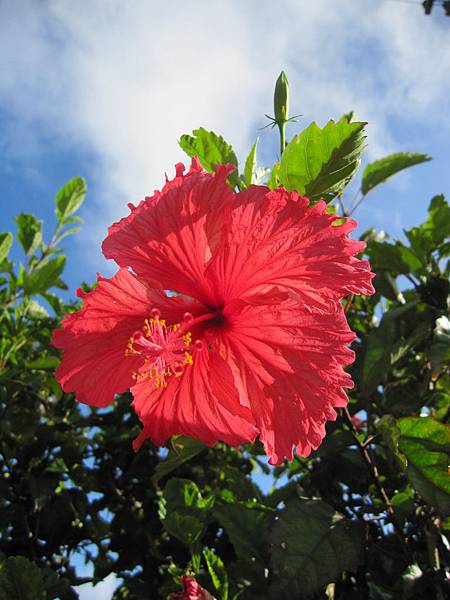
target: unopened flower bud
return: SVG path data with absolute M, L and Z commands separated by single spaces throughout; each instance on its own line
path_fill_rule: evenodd
M 282 125 L 289 120 L 289 85 L 287 77 L 284 71 L 282 71 L 279 76 L 276 82 L 274 96 L 274 111 L 275 121 L 278 125 Z

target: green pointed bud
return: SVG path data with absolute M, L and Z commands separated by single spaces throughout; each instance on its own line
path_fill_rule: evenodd
M 284 71 L 282 71 L 279 76 L 276 82 L 274 96 L 274 111 L 275 121 L 278 125 L 282 125 L 288 121 L 289 117 L 289 85 L 287 77 Z

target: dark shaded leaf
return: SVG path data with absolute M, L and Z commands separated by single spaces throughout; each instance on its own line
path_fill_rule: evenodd
M 241 504 L 238 503 L 234 504 L 217 504 L 214 508 L 214 515 L 225 530 L 240 561 L 249 561 L 254 560 L 263 562 L 264 546 L 272 517 L 270 513 L 256 508 L 248 508 Z
M 431 201 L 428 210 L 428 217 L 424 224 L 407 231 L 405 233 L 415 254 L 421 258 L 424 262 L 428 261 L 432 252 L 439 249 L 439 247 L 447 241 L 450 235 L 450 208 L 448 203 L 443 195 L 437 195 Z M 446 252 L 445 247 L 440 255 L 445 256 Z
M 159 514 L 162 522 L 168 533 L 174 536 L 187 545 L 191 547 L 200 540 L 205 529 L 208 515 L 214 503 L 214 497 L 203 498 L 197 486 L 194 482 L 184 479 L 171 478 L 167 483 L 159 503 Z
M 319 591 L 323 586 L 338 579 L 343 570 L 355 572 L 363 558 L 364 544 L 364 525 L 360 522 L 349 521 L 333 510 L 331 506 L 319 500 L 295 500 L 290 502 L 280 514 L 279 520 L 275 523 L 270 538 L 272 546 L 271 564 L 275 574 L 275 582 L 270 591 L 270 597 L 278 599 L 305 598 Z
M 396 274 L 406 274 L 414 272 L 422 268 L 422 263 L 412 251 L 400 243 L 394 245 L 384 242 L 371 241 L 368 246 L 367 252 L 370 257 L 372 266 L 376 273 L 380 269 Z
M 174 436 L 171 441 L 171 446 L 168 457 L 164 460 L 159 462 L 155 470 L 152 480 L 156 483 L 162 478 L 187 461 L 206 449 L 205 445 L 199 441 L 179 435 L 180 436 Z
M 371 332 L 368 338 L 363 364 L 363 390 L 368 394 L 375 390 L 378 385 L 383 382 L 388 373 L 391 366 L 401 358 L 407 352 L 417 344 L 424 340 L 429 334 L 429 329 L 426 322 L 419 322 L 416 328 L 405 336 L 403 333 L 402 320 L 409 313 L 415 310 L 416 302 L 412 301 L 401 306 L 391 309 L 384 314 L 379 326 Z
M 14 556 L 9 558 L 0 565 L 0 600 L 46 600 L 47 596 L 45 591 L 43 577 L 39 568 L 23 556 Z
M 396 419 L 391 415 L 385 415 L 377 422 L 376 427 L 380 432 L 386 445 L 391 453 L 399 462 L 404 469 L 406 466 L 406 460 L 399 451 L 399 447 L 400 431 L 396 425 Z

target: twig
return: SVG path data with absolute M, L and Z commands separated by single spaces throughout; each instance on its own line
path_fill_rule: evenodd
M 344 309 L 344 313 L 347 314 L 353 302 L 354 298 L 354 294 L 351 294 L 348 298 Z
M 342 409 L 346 421 L 353 435 L 356 444 L 368 469 L 380 495 L 386 504 L 386 508 L 389 518 L 392 523 L 397 536 L 401 542 L 402 546 L 406 546 L 407 541 L 404 536 L 403 530 L 399 527 L 395 517 L 393 506 L 389 497 L 380 480 L 380 476 L 375 461 L 370 454 L 367 442 L 367 440 L 362 443 L 358 437 L 357 431 L 347 407 Z
M 365 462 L 377 488 L 386 505 L 388 514 L 395 524 L 394 517 L 394 510 L 391 502 L 380 480 L 379 472 L 375 463 L 372 459 L 369 453 L 366 445 L 359 440 L 356 429 L 352 421 L 351 416 L 347 407 L 343 407 L 343 413 L 347 423 L 350 428 L 358 448 Z
M 425 528 L 425 533 L 428 556 L 430 564 L 436 576 L 441 569 L 439 553 L 437 542 L 439 531 L 433 519 L 430 520 L 430 525 Z M 433 583 L 435 590 L 437 600 L 445 600 L 445 598 L 441 582 L 434 578 Z
M 362 447 L 365 448 L 371 444 L 374 440 L 380 436 L 380 434 L 375 434 L 377 435 L 371 435 L 363 442 L 361 444 Z
M 406 274 L 405 275 L 405 276 L 413 285 L 416 290 L 418 289 L 419 285 L 417 283 L 410 275 Z
M 348 215 L 347 214 L 345 206 L 342 198 L 341 195 L 338 195 L 337 198 L 338 201 L 342 212 L 342 216 L 344 217 Z
M 360 187 L 356 192 L 350 204 L 350 206 L 347 213 L 347 216 L 351 216 L 356 209 L 362 201 L 364 199 L 365 195 L 362 194 L 361 189 Z M 360 199 L 358 196 L 361 195 Z

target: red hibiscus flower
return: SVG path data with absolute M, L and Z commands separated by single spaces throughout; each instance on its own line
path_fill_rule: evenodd
M 102 408 L 113 401 L 114 395 L 130 388 L 143 429 L 133 446 L 137 449 L 147 437 L 157 444 L 164 444 L 173 434 L 184 434 L 212 446 L 218 439 L 234 446 L 253 441 L 258 434 L 273 465 L 293 457 L 293 448 L 304 457 L 319 446 L 325 434 L 325 422 L 336 418 L 335 408 L 347 405 L 344 389 L 353 387 L 351 376 L 342 369 L 354 360 L 354 353 L 347 347 L 355 337 L 347 324 L 340 300 L 348 294 L 373 294 L 369 264 L 354 257 L 365 245 L 346 236 L 357 224 L 349 218 L 341 225 L 337 217 L 327 213 L 323 200 L 312 206 L 296 193 L 257 185 L 235 194 L 225 181 L 232 168 L 219 166 L 214 174 L 205 173 L 195 158 L 186 176 L 182 165 L 177 165 L 175 179 L 136 207 L 130 206 L 131 214 L 112 226 L 103 244 L 104 255 L 116 261 L 121 269 L 110 280 L 99 276 L 97 288 L 89 293 L 77 292 L 85 302 L 81 310 L 64 318 L 62 329 L 54 331 L 53 344 L 65 351 L 56 375 L 65 391 L 74 391 L 79 401 Z
M 213 596 L 203 588 L 192 578 L 182 574 L 181 579 L 181 583 L 184 591 L 177 593 L 172 593 L 170 596 L 171 600 L 215 600 Z

